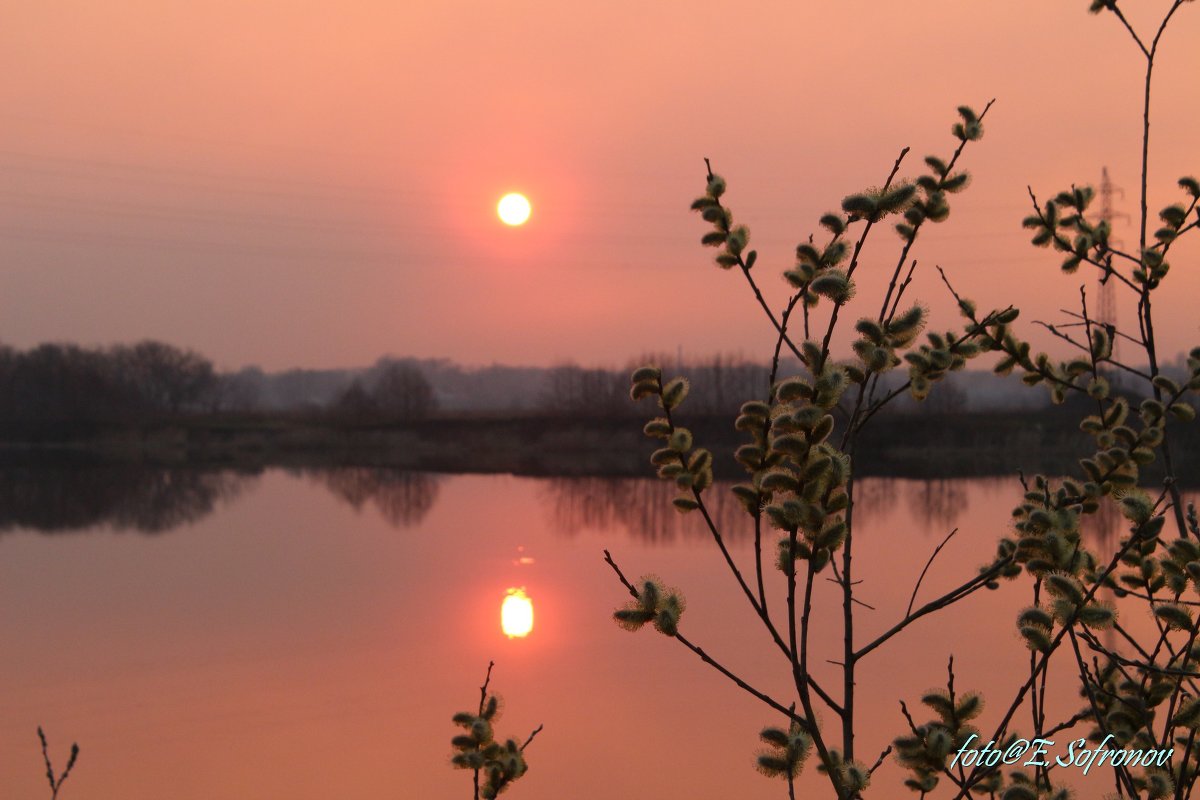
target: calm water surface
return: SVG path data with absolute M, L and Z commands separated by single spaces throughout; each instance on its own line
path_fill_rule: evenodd
M 0 500 L 0 796 L 26 799 L 47 795 L 35 729 L 45 725 L 57 762 L 77 740 L 83 754 L 61 797 L 100 800 L 250 798 L 468 798 L 471 777 L 448 767 L 451 713 L 473 708 L 487 663 L 495 659 L 494 684 L 507 702 L 498 732 L 523 738 L 540 722 L 546 727 L 527 752 L 532 769 L 510 794 L 526 800 L 614 798 L 781 798 L 787 791 L 753 770 L 759 728 L 774 721 L 771 711 L 707 668 L 681 646 L 650 630 L 630 635 L 610 622 L 611 610 L 628 599 L 601 558 L 607 547 L 631 578 L 651 571 L 684 590 L 690 603 L 682 625 L 689 637 L 763 689 L 788 698 L 786 665 L 760 630 L 698 519 L 672 512 L 667 488 L 653 481 L 421 475 L 358 469 L 303 473 L 274 470 L 262 474 L 73 470 L 8 473 Z M 927 599 L 965 579 L 990 555 L 1020 493 L 1015 481 L 912 481 L 875 479 L 860 484 L 856 568 L 864 602 L 860 641 L 891 627 L 907 604 L 915 576 L 949 529 L 961 529 L 927 575 L 921 596 Z M 944 682 L 946 656 L 954 653 L 959 686 L 996 692 L 986 723 L 1001 714 L 999 693 L 1016 689 L 1029 662 L 1012 629 L 1024 596 L 1007 585 L 916 625 L 862 663 L 860 758 L 870 761 L 905 727 L 896 699 L 917 707 L 921 691 Z M 833 686 L 839 609 L 828 584 L 817 601 L 814 645 L 818 676 Z M 500 629 L 500 604 L 510 587 L 525 587 L 535 606 L 535 626 L 529 638 L 509 640 Z M 727 503 L 718 509 L 737 557 L 746 565 L 753 553 L 745 520 Z M 906 795 L 890 763 L 876 774 L 876 797 Z M 1106 775 L 1079 783 L 1082 797 L 1098 797 L 1111 786 Z M 1062 692 L 1057 707 L 1070 713 L 1080 701 Z

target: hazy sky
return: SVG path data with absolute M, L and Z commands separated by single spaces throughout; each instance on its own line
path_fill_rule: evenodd
M 1126 193 L 1117 208 L 1136 211 L 1142 58 L 1111 16 L 1088 16 L 1086 0 L 932 0 L 916 3 L 790 0 L 786 2 L 580 3 L 545 0 L 434 2 L 171 2 L 8 3 L 0 27 L 0 342 L 23 347 L 48 339 L 102 344 L 152 337 L 196 348 L 226 367 L 362 365 L 385 353 L 451 357 L 469 363 L 614 363 L 645 350 L 763 353 L 772 335 L 738 275 L 719 272 L 697 241 L 706 228 L 686 207 L 701 188 L 705 155 L 730 181 L 728 201 L 760 250 L 759 279 L 776 307 L 786 296 L 779 272 L 792 264 L 794 247 L 845 194 L 881 182 L 901 146 L 911 144 L 910 175 L 926 153 L 949 154 L 954 106 L 997 98 L 983 141 L 965 156 L 975 180 L 946 223 L 921 235 L 916 291 L 945 323 L 956 322 L 932 266 L 942 263 L 965 293 L 985 304 L 1017 303 L 1033 318 L 1050 319 L 1093 275 L 1061 276 L 1056 255 L 1032 249 L 1018 223 L 1027 210 L 1026 183 L 1045 196 L 1076 181 L 1097 181 L 1104 164 Z M 1152 208 L 1175 201 L 1174 179 L 1200 170 L 1197 142 L 1200 6 L 1184 5 L 1161 48 L 1152 159 Z M 1168 356 L 1200 340 L 1195 309 L 1200 292 L 1196 245 L 1179 245 L 1157 315 Z M 860 294 L 876 303 L 896 252 L 894 235 L 879 236 L 861 272 Z M 495 218 L 495 200 L 516 188 L 534 202 L 534 219 L 522 229 L 504 229 Z M 1168 2 L 1125 2 L 1134 24 L 1150 28 Z M 1119 225 L 1118 234 L 1132 247 L 1137 233 Z

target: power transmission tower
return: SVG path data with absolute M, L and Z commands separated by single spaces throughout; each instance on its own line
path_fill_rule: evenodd
M 1116 291 L 1115 283 L 1110 280 L 1111 272 L 1107 271 L 1101 273 L 1097 283 L 1098 305 L 1096 312 L 1096 321 L 1104 326 L 1111 332 L 1116 330 L 1118 321 L 1115 295 Z M 1113 194 L 1118 193 L 1124 198 L 1124 190 L 1114 186 L 1110 178 L 1106 165 L 1102 170 L 1100 189 L 1101 208 L 1099 221 L 1106 223 L 1110 232 L 1109 241 L 1114 246 L 1120 246 L 1120 241 L 1111 235 L 1113 221 L 1117 218 L 1130 219 L 1128 214 L 1115 211 L 1113 207 Z M 1118 360 L 1119 337 L 1112 335 L 1112 360 Z M 1119 372 L 1111 376 L 1114 382 L 1119 382 Z

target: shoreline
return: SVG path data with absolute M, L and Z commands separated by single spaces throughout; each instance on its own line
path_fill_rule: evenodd
M 461 415 L 412 421 L 364 420 L 353 422 L 309 415 L 212 415 L 114 425 L 73 423 L 45 424 L 24 432 L 0 431 L 0 463 L 12 465 L 104 463 L 252 468 L 275 466 L 367 466 L 438 472 L 573 476 L 652 477 L 654 472 L 647 458 L 657 445 L 641 433 L 641 417 L 560 417 L 513 414 Z M 855 457 L 858 474 L 924 478 L 1014 475 L 1018 471 L 1063 474 L 1076 470 L 1078 458 L 1090 455 L 1089 440 L 1061 408 L 1038 412 L 890 415 L 864 433 Z M 723 416 L 684 420 L 700 445 L 713 450 L 717 477 L 738 478 L 746 474 L 731 456 L 734 449 L 748 440 Z M 1200 435 L 1173 435 L 1177 473 L 1200 474 Z

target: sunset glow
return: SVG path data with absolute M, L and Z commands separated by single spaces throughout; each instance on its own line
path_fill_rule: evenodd
M 985 140 L 962 157 L 973 183 L 944 225 L 926 232 L 910 291 L 939 329 L 960 317 L 933 264 L 943 266 L 960 294 L 979 303 L 1015 303 L 1026 319 L 1050 320 L 1089 273 L 1063 277 L 1052 254 L 1032 248 L 1020 222 L 1029 212 L 1028 185 L 1041 195 L 1099 179 L 1105 165 L 1115 186 L 1113 235 L 1131 245 L 1139 236 L 1124 215 L 1137 211 L 1140 161 L 1115 146 L 1141 135 L 1137 121 L 1090 126 L 1054 81 L 1041 80 L 1030 53 L 1105 51 L 1089 67 L 1089 80 L 1106 87 L 1105 109 L 1139 109 L 1143 88 L 1127 77 L 1145 58 L 1100 16 L 1079 15 L 1077 4 L 1036 2 L 877 4 L 868 25 L 849 3 L 751 3 L 722 23 L 721 38 L 756 42 L 754 58 L 732 59 L 711 76 L 683 67 L 713 32 L 714 5 L 614 4 L 588 10 L 569 3 L 250 4 L 232 40 L 225 4 L 164 4 L 124 0 L 110 4 L 8 3 L 4 29 L 25 32 L 6 43 L 0 102 L 21 112 L 0 129 L 5 268 L 0 289 L 4 344 L 24 348 L 46 341 L 115 342 L 155 338 L 187 345 L 222 365 L 280 369 L 366 365 L 385 353 L 481 364 L 620 364 L 647 349 L 684 347 L 685 357 L 756 350 L 763 333 L 761 308 L 729 302 L 737 283 L 711 265 L 688 205 L 704 187 L 704 156 L 729 182 L 729 207 L 752 231 L 764 301 L 777 310 L 789 299 L 779 271 L 842 197 L 883 181 L 902 146 L 913 147 L 896 177 L 911 181 L 946 138 L 956 106 L 998 98 Z M 1151 138 L 1150 212 L 1177 201 L 1176 178 L 1195 169 L 1194 142 L 1200 107 L 1167 99 L 1193 96 L 1200 57 L 1200 16 L 1183 4 L 1156 77 L 1164 111 Z M 1200 271 L 1179 268 L 1158 305 L 1155 333 L 1172 354 L 1190 349 L 1196 328 L 1188 301 L 1200 292 Z M 856 53 L 937 52 L 943 80 L 899 93 L 866 62 L 849 63 L 847 31 Z M 681 334 L 672 315 L 659 313 L 663 291 L 705 323 Z M 501 221 L 498 202 L 519 191 L 531 205 L 523 225 Z M 1130 24 L 1149 28 L 1169 1 L 1127 4 Z M 1068 343 L 1032 325 L 1033 347 L 1067 358 Z M 889 257 L 881 244 L 865 251 L 863 269 L 883 270 Z M 880 305 L 888 281 L 861 280 L 860 293 Z M 1173 245 L 1176 265 L 1195 262 L 1191 238 Z M 1135 320 L 1137 298 L 1118 296 L 1118 320 Z M 812 31 L 802 64 L 793 55 L 796 31 Z M 714 97 L 735 97 L 739 114 L 714 113 Z M 844 112 L 813 125 L 810 109 L 838 107 Z M 834 334 L 835 358 L 850 358 L 849 340 Z M 531 280 L 556 301 L 530 296 Z M 383 75 L 421 75 L 397 86 Z M 280 319 L 305 320 L 278 335 Z M 844 103 L 850 86 L 864 94 L 858 102 Z
M 519 226 L 528 221 L 531 213 L 531 205 L 529 201 L 524 195 L 517 193 L 510 193 L 502 197 L 497 206 L 497 213 L 501 221 L 510 226 Z
M 510 638 L 522 638 L 528 635 L 532 631 L 534 619 L 532 602 L 525 592 L 524 588 L 509 588 L 501 607 L 501 627 L 506 636 Z
M 1200 0 L 842 2 L 420 2 L 8 1 L 0 46 L 0 608 L 0 699 L 0 800 L 512 798 L 519 800 L 899 800 L 1079 800 L 1192 799 L 1200 778 L 1200 618 L 1200 382 Z

